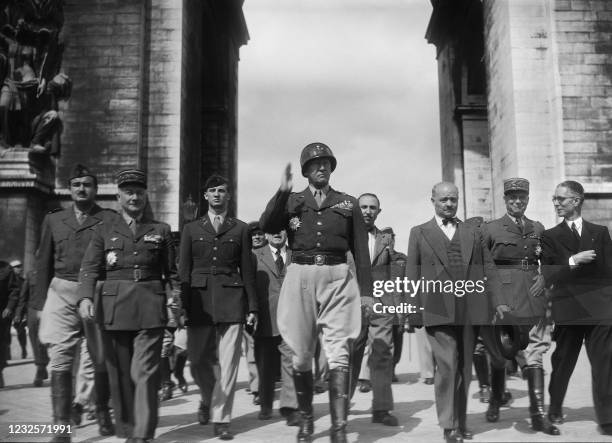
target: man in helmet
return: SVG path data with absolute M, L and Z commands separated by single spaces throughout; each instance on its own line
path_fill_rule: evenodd
M 529 181 L 522 178 L 511 178 L 504 181 L 504 197 L 507 213 L 502 217 L 482 225 L 483 237 L 490 250 L 503 283 L 504 303 L 513 309 L 510 313 L 513 322 L 523 325 L 533 326 L 529 336 L 529 342 L 525 354 L 527 367 L 523 370 L 527 374 L 532 428 L 550 435 L 560 435 L 559 430 L 549 421 L 544 412 L 544 392 L 543 355 L 550 346 L 550 328 L 545 321 L 547 302 L 544 290 L 544 278 L 538 271 L 541 248 L 541 237 L 544 227 L 540 222 L 531 220 L 524 216 L 529 200 Z M 504 391 L 505 373 L 504 348 L 497 349 L 494 338 L 495 330 L 492 326 L 481 326 L 480 334 L 492 357 L 491 392 L 486 418 L 490 423 L 499 420 L 499 409 Z M 517 333 L 513 340 L 520 340 Z
M 330 148 L 322 143 L 311 143 L 303 149 L 301 156 L 302 175 L 308 179 L 308 187 L 299 193 L 291 193 L 292 185 L 291 164 L 287 166 L 282 176 L 280 188 L 268 205 L 260 220 L 261 228 L 266 232 L 275 233 L 285 229 L 288 234 L 290 248 L 294 253 L 281 289 L 277 314 L 280 333 L 293 352 L 293 373 L 301 421 L 297 441 L 311 441 L 313 430 L 312 396 L 313 392 L 312 361 L 320 328 L 323 333 L 322 344 L 329 362 L 329 392 L 332 427 L 331 441 L 346 442 L 346 430 L 349 383 L 349 351 L 353 340 L 359 335 L 361 323 L 360 289 L 364 305 L 372 307 L 372 281 L 366 228 L 357 200 L 352 196 L 336 191 L 329 186 L 330 175 L 335 170 L 337 162 Z M 349 270 L 346 254 L 350 250 L 355 257 L 358 284 Z

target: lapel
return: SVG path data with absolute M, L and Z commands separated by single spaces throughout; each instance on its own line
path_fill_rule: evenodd
M 72 206 L 68 208 L 67 209 L 63 215 L 62 220 L 64 223 L 70 227 L 72 231 L 77 231 L 81 227 L 78 223 L 76 219 L 76 217 L 73 206 Z
M 309 187 L 305 187 L 307 188 L 301 192 L 298 196 L 299 197 L 303 200 L 306 205 L 307 206 L 317 211 L 319 210 L 319 208 Z M 330 191 L 331 193 L 331 189 L 330 187 Z M 328 195 L 327 197 L 329 197 L 329 193 Z M 327 198 L 326 199 L 327 202 Z
M 132 239 L 133 235 L 123 216 L 124 215 L 119 214 L 119 218 L 118 222 L 113 224 L 113 231 L 118 233 L 124 236 L 125 237 Z
M 468 228 L 466 224 L 460 221 L 457 226 L 461 247 L 462 259 L 465 266 L 465 270 L 467 270 L 469 265 L 474 245 L 473 234 L 472 230 Z
M 262 261 L 270 270 L 276 277 L 280 277 L 279 276 L 272 252 L 268 244 L 258 249 L 257 252 L 261 257 Z
M 528 235 L 534 232 L 535 228 L 535 223 L 531 220 L 525 217 L 524 226 L 524 230 L 523 234 L 526 235 Z
M 79 226 L 78 230 L 83 230 L 95 225 L 102 221 L 100 214 L 103 210 L 97 205 L 95 205 L 90 212 L 90 213 L 83 223 L 83 224 Z M 76 215 L 75 218 L 76 221 Z
M 198 220 L 198 226 L 203 230 L 209 233 L 214 236 L 216 236 L 216 232 L 208 216 L 208 214 L 206 214 Z
M 153 230 L 154 230 L 154 225 L 150 219 L 145 219 L 147 218 L 143 217 L 137 226 L 136 233 L 134 237 L 137 241 L 147 233 Z M 129 231 L 129 226 L 128 229 Z
M 580 250 L 588 250 L 595 249 L 594 244 L 594 232 L 590 227 L 588 222 L 583 219 L 582 231 L 581 236 L 580 246 Z
M 514 220 L 506 213 L 503 218 L 503 222 L 505 229 L 509 232 L 514 233 L 519 235 L 523 235 L 523 234 L 519 228 Z M 526 222 L 524 227 L 526 228 Z
M 435 217 L 424 225 L 422 229 L 423 234 L 426 240 L 445 267 L 449 267 L 449 262 L 447 252 L 444 241 L 443 236 L 445 235 L 442 230 L 438 226 Z
M 330 207 L 341 201 L 342 194 L 336 191 L 332 188 L 330 187 L 325 199 L 322 203 L 321 208 L 321 209 Z M 313 199 L 314 201 L 314 196 Z
M 372 264 L 374 264 L 382 252 L 386 247 L 387 245 L 383 243 L 384 234 L 376 227 L 375 228 L 375 238 L 374 251 L 372 260 Z
M 220 227 L 217 236 L 219 236 L 223 234 L 234 227 L 236 225 L 236 221 L 233 217 L 226 216 L 224 221 Z M 212 228 L 212 224 L 211 223 L 211 227 L 214 233 L 214 228 Z

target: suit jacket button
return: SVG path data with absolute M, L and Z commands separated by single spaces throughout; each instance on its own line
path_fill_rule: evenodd
M 212 260 L 217 260 L 217 258 L 215 257 L 213 257 Z
M 321 232 L 317 232 L 317 236 L 321 236 L 323 234 Z
M 213 247 L 213 250 L 217 250 L 218 249 L 215 245 L 215 247 Z

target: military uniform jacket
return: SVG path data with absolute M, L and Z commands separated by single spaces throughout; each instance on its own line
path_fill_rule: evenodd
M 579 242 L 575 237 L 565 221 L 542 233 L 542 272 L 548 285 L 553 285 L 552 310 L 553 319 L 556 324 L 612 324 L 612 241 L 607 227 L 590 223 L 583 219 L 582 235 Z M 597 258 L 591 263 L 570 267 L 568 259 L 578 251 L 594 250 Z
M 18 278 L 9 263 L 0 260 L 0 313 L 7 307 L 14 311 L 19 295 L 19 287 Z
M 254 335 L 261 337 L 271 337 L 280 335 L 277 323 L 277 309 L 280 292 L 286 271 L 287 267 L 291 261 L 291 252 L 287 247 L 286 252 L 286 258 L 282 272 L 279 274 L 276 264 L 275 259 L 269 245 L 252 250 L 256 265 L 256 288 L 259 312 L 258 321 L 258 325 Z
M 527 260 L 532 263 L 538 261 L 541 254 L 541 236 L 545 227 L 539 222 L 525 218 L 522 231 L 512 219 L 507 215 L 482 225 L 482 231 L 485 242 L 491 253 L 493 260 Z M 528 289 L 536 282 L 532 279 L 538 274 L 538 270 L 532 266 L 526 270 L 522 269 L 521 265 L 501 265 L 497 265 L 502 287 L 500 302 L 511 307 L 513 316 L 518 319 L 524 319 L 526 324 L 533 323 L 533 320 L 545 316 L 548 301 L 546 296 L 532 297 Z
M 490 253 L 478 229 L 466 223 L 458 222 L 457 227 L 463 264 L 463 275 L 461 280 L 474 282 L 485 281 L 484 292 L 477 292 L 475 286 L 463 295 L 466 305 L 466 313 L 472 325 L 491 325 L 493 308 L 500 304 L 501 290 L 501 283 Z M 444 234 L 434 218 L 428 222 L 413 228 L 410 233 L 406 267 L 406 277 L 411 280 L 438 281 L 455 281 L 450 272 L 450 265 L 446 246 L 444 240 Z M 456 294 L 444 292 L 444 288 L 430 287 L 428 291 L 419 291 L 414 297 L 408 293 L 406 302 L 416 305 L 417 314 L 408 315 L 410 324 L 416 325 L 422 320 L 422 325 L 429 326 L 456 324 Z
M 30 294 L 31 300 L 43 301 L 36 303 L 44 305 L 49 284 L 54 276 L 60 278 L 72 281 L 78 281 L 81 262 L 95 230 L 98 224 L 117 214 L 113 211 L 94 205 L 88 216 L 80 226 L 77 220 L 73 205 L 68 208 L 47 214 L 43 220 L 41 238 L 36 258 L 35 268 L 37 277 L 33 293 Z
M 79 297 L 93 299 L 97 280 L 105 280 L 102 286 L 100 300 L 96 307 L 96 318 L 106 330 L 119 330 L 126 331 L 166 327 L 167 318 L 165 285 L 169 283 L 173 292 L 177 297 L 180 291 L 176 265 L 175 251 L 170 228 L 167 224 L 143 218 L 138 224 L 135 236 L 121 214 L 114 214 L 113 218 L 99 225 L 84 256 L 79 279 Z
M 278 191 L 268 204 L 260 220 L 260 225 L 265 232 L 279 232 L 284 229 L 288 232 L 289 247 L 294 254 L 301 253 L 311 255 L 326 254 L 342 255 L 350 251 L 354 257 L 358 281 L 362 296 L 372 296 L 372 279 L 366 227 L 357 201 L 354 197 L 334 190 L 330 187 L 325 199 L 319 208 L 309 188 L 297 193 Z
M 251 255 L 251 239 L 247 223 L 231 217 L 226 217 L 217 234 L 207 215 L 199 219 L 185 225 L 181 236 L 179 269 L 183 292 L 183 306 L 186 312 L 188 325 L 206 325 L 218 323 L 244 323 L 247 312 L 258 312 L 255 285 L 255 273 Z

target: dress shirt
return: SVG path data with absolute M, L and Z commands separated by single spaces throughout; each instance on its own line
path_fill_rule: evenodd
M 582 235 L 583 220 L 581 216 L 576 219 L 571 221 L 567 219 L 564 221 L 566 222 L 569 229 L 572 230 L 572 224 L 574 224 L 576 229 L 581 237 Z M 573 256 L 570 256 L 569 261 L 569 265 L 572 266 L 576 266 L 576 264 L 573 258 Z
M 279 249 L 269 244 L 268 245 L 271 250 L 274 260 L 276 260 L 277 256 L 277 250 L 280 250 L 280 254 L 282 258 L 285 265 L 287 264 L 287 251 L 286 244 L 282 244 L 284 245 Z
M 457 224 L 455 223 L 447 223 L 445 226 L 443 223 L 443 218 L 435 214 L 435 218 L 437 223 L 441 230 L 442 230 L 449 240 L 452 240 L 457 228 Z

